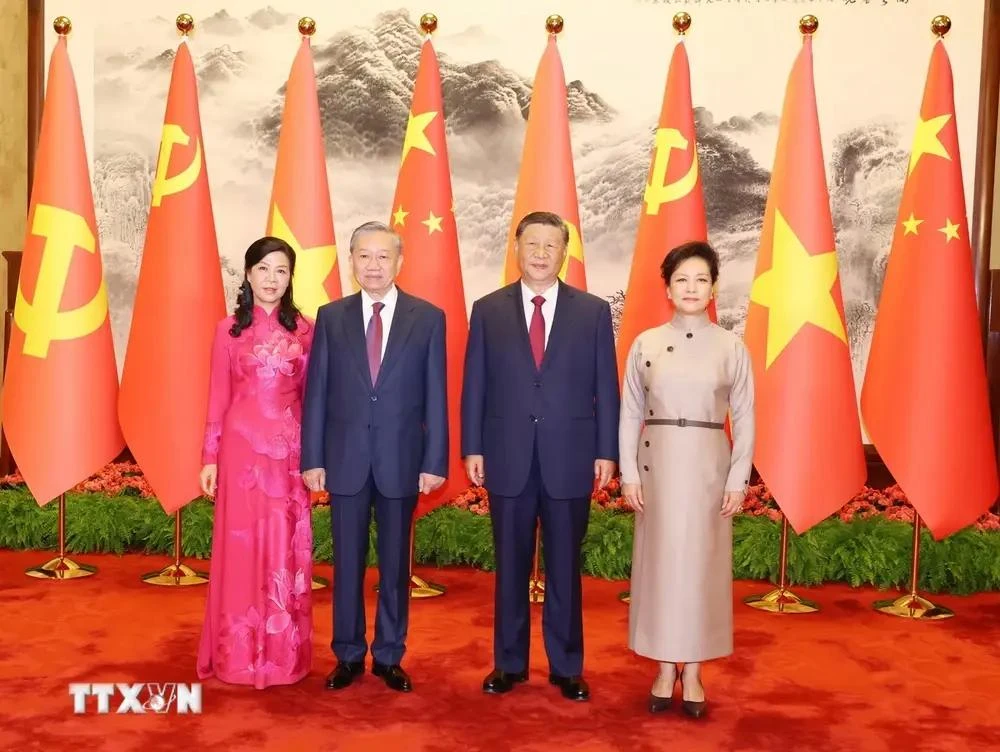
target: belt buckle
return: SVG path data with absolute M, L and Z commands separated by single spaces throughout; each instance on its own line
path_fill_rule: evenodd
M 677 424 L 680 427 L 684 427 L 688 424 L 687 423 L 686 419 L 682 418 L 678 419 Z

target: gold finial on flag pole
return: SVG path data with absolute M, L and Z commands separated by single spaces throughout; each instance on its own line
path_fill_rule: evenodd
M 437 28 L 438 24 L 438 20 L 436 15 L 432 13 L 424 13 L 420 19 L 420 26 L 425 35 L 431 35 Z
M 303 36 L 310 37 L 314 35 L 316 31 L 316 21 L 310 17 L 302 17 L 298 22 L 298 31 Z
M 564 24 L 564 20 L 562 16 L 557 14 L 552 14 L 546 18 L 545 27 L 547 32 L 552 35 L 558 35 L 563 30 Z
M 177 29 L 182 36 L 186 37 L 191 34 L 194 28 L 194 19 L 189 13 L 182 13 L 177 16 L 175 23 Z
M 817 31 L 819 24 L 817 16 L 811 15 L 806 15 L 800 18 L 799 23 L 799 30 L 804 35 L 812 35 Z
M 943 39 L 946 34 L 950 31 L 952 23 L 950 18 L 946 15 L 936 15 L 931 22 L 931 30 L 939 39 Z
M 686 34 L 690 27 L 692 22 L 691 16 L 685 12 L 678 12 L 673 16 L 672 25 L 676 33 L 682 36 Z
M 59 36 L 66 36 L 72 31 L 72 22 L 67 16 L 59 16 L 53 20 L 53 28 Z

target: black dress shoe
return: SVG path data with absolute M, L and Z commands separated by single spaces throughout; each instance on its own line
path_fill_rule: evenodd
M 356 678 L 364 673 L 364 662 L 346 662 L 340 661 L 332 672 L 327 676 L 325 684 L 326 688 L 337 690 L 348 687 Z
M 565 677 L 554 674 L 550 674 L 549 679 L 550 683 L 560 687 L 562 695 L 567 699 L 578 701 L 584 701 L 589 700 L 590 695 L 589 688 L 585 680 L 579 676 Z
M 412 691 L 412 684 L 409 676 L 399 664 L 388 665 L 377 662 L 373 662 L 372 669 L 373 674 L 383 679 L 383 680 L 389 688 L 399 692 L 408 692 Z
M 490 694 L 502 694 L 511 691 L 515 683 L 522 683 L 527 681 L 528 677 L 528 671 L 514 672 L 506 672 L 496 669 L 486 677 L 483 683 L 483 692 Z

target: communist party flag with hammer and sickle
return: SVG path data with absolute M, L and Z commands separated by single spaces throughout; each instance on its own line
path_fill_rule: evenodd
M 756 439 L 754 464 L 793 529 L 800 534 L 838 510 L 861 489 L 867 477 L 845 320 L 814 88 L 811 35 L 806 34 L 788 80 L 745 331 L 745 342 L 751 355 L 755 385 Z
M 566 283 L 581 290 L 586 290 L 586 280 L 574 167 L 572 158 L 566 84 L 555 34 L 551 34 L 536 72 L 531 99 L 511 225 L 508 236 L 503 281 L 507 285 L 519 279 L 521 275 L 515 248 L 515 233 L 517 225 L 524 216 L 535 211 L 551 211 L 563 219 L 569 232 L 568 253 L 558 276 Z
M 450 436 L 460 435 L 460 411 L 463 367 L 468 333 L 468 324 L 445 131 L 445 119 L 439 64 L 430 36 L 422 44 L 412 101 L 402 149 L 402 155 L 390 222 L 392 228 L 402 237 L 405 260 L 398 278 L 398 286 L 440 307 L 446 315 L 447 381 Z M 445 503 L 469 486 L 459 452 L 451 451 L 449 459 L 448 479 L 436 492 L 420 497 L 417 514 L 422 515 Z
M 707 227 L 697 151 L 688 59 L 685 45 L 682 40 L 676 43 L 670 63 L 662 106 L 654 142 L 654 151 L 643 196 L 643 205 L 618 334 L 617 349 L 619 378 L 624 379 L 626 358 L 635 338 L 644 330 L 666 323 L 673 316 L 673 306 L 666 296 L 664 283 L 660 275 L 660 266 L 670 250 L 687 241 L 707 241 Z M 708 311 L 711 321 L 717 321 L 714 297 Z
M 202 494 L 198 480 L 205 427 L 213 338 L 219 321 L 227 315 L 200 118 L 196 76 L 187 40 L 181 41 L 173 63 L 143 251 L 119 399 L 119 416 L 127 444 L 165 511 L 171 514 Z
M 887 467 L 936 539 L 941 539 L 974 522 L 998 497 L 998 480 L 985 363 L 959 151 L 951 66 L 943 41 L 938 40 L 933 49 L 883 285 L 861 398 L 861 408 L 866 428 Z
M 125 446 L 117 418 L 118 376 L 79 103 L 65 35 L 60 36 L 51 55 L 27 226 L 27 230 L 14 312 L 3 393 L 3 427 L 18 469 L 39 506 L 51 501 L 113 461 Z
M 296 254 L 296 267 L 293 279 L 294 301 L 305 315 L 313 319 L 321 305 L 340 298 L 342 293 L 326 164 L 325 145 L 320 115 L 314 67 L 309 36 L 303 36 L 287 81 L 272 190 L 266 226 L 266 234 L 286 241 Z

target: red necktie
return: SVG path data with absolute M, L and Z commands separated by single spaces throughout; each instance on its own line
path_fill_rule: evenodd
M 544 296 L 536 296 L 531 300 L 535 307 L 529 328 L 529 339 L 532 351 L 537 368 L 541 368 L 545 347 L 545 324 L 542 312 L 542 306 L 545 301 Z
M 372 383 L 376 383 L 379 371 L 381 359 L 381 351 L 383 332 L 382 321 L 380 317 L 380 312 L 385 304 L 381 302 L 373 302 L 373 313 L 366 331 L 366 338 L 367 354 Z

